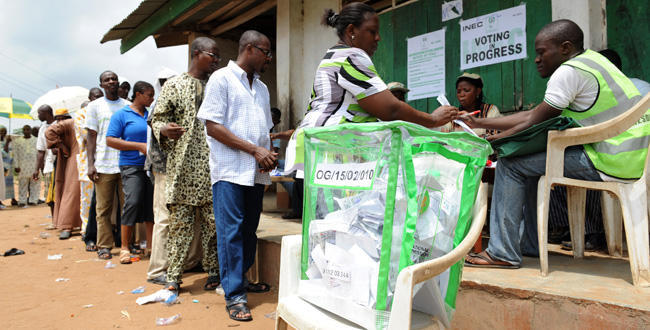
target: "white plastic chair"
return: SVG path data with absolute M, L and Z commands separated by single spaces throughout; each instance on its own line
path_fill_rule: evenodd
M 438 275 L 463 258 L 471 248 L 481 233 L 485 221 L 487 210 L 487 184 L 481 183 L 473 210 L 473 220 L 468 234 L 458 246 L 449 253 L 441 257 L 405 268 L 398 275 L 391 315 L 387 329 L 398 330 L 436 326 L 443 329 L 446 325 L 427 314 L 412 310 L 413 306 L 413 289 L 414 285 L 428 280 Z M 276 329 L 287 329 L 287 324 L 299 330 L 314 329 L 360 329 L 359 326 L 304 300 L 298 296 L 298 288 L 300 276 L 301 236 L 296 235 L 282 237 L 282 241 L 278 305 L 276 311 Z
M 648 187 L 650 183 L 650 145 L 648 150 L 643 177 L 631 183 L 583 181 L 564 177 L 564 151 L 569 146 L 586 144 L 601 141 L 619 135 L 637 122 L 650 107 L 650 93 L 625 113 L 605 122 L 592 126 L 568 129 L 563 131 L 548 131 L 546 170 L 546 175 L 540 178 L 538 186 L 538 232 L 540 263 L 542 276 L 548 276 L 548 256 L 547 239 L 550 190 L 556 185 L 567 185 L 567 204 L 574 258 L 582 258 L 584 254 L 585 207 L 586 189 L 606 191 L 618 198 L 622 211 L 633 282 L 634 286 L 650 286 L 650 271 L 648 229 L 648 216 L 650 204 L 648 202 Z M 622 251 L 620 217 L 613 208 L 618 206 L 607 197 L 603 197 L 603 218 L 610 254 Z

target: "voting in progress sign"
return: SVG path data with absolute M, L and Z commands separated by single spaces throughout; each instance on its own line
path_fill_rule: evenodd
M 514 60 L 526 58 L 526 11 L 525 4 L 470 19 L 460 21 L 461 50 L 460 55 L 461 70 Z

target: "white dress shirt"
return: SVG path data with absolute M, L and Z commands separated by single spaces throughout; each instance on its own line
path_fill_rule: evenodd
M 47 149 L 47 144 L 45 136 L 45 132 L 50 125 L 45 121 L 43 121 L 38 133 L 36 149 L 39 151 L 45 151 L 44 166 L 43 171 L 42 169 L 43 174 L 47 174 L 52 172 L 54 168 L 53 166 L 55 157 L 51 149 Z
M 269 131 L 273 127 L 270 110 L 270 98 L 267 86 L 259 80 L 259 75 L 255 75 L 252 86 L 249 83 L 246 72 L 231 60 L 228 65 L 212 74 L 206 86 L 205 96 L 198 113 L 197 118 L 204 122 L 211 121 L 222 125 L 239 138 L 258 146 L 268 149 L 271 147 Z M 210 160 L 211 182 L 225 181 L 246 186 L 253 186 L 257 184 L 269 185 L 271 181 L 268 173 L 261 173 L 257 162 L 253 156 L 243 151 L 226 146 L 205 133 L 210 150 Z

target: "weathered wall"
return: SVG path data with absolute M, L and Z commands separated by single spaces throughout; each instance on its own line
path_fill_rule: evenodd
M 338 12 L 340 5 L 340 0 L 279 0 L 277 10 L 277 42 L 278 74 L 277 78 L 278 94 L 278 106 L 283 113 L 283 121 L 281 125 L 283 129 L 296 126 L 302 119 L 306 110 L 316 69 L 326 49 L 335 44 L 338 39 L 333 30 L 320 25 L 320 18 L 325 8 L 332 8 Z

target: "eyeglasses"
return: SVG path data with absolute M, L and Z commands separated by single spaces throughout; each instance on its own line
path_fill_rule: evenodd
M 266 50 L 255 45 L 251 45 L 261 51 L 264 55 L 270 59 L 272 59 L 272 51 L 270 50 Z
M 204 53 L 208 55 L 214 59 L 214 60 L 219 61 L 221 60 L 220 56 L 217 55 L 213 53 L 206 51 L 201 51 Z

